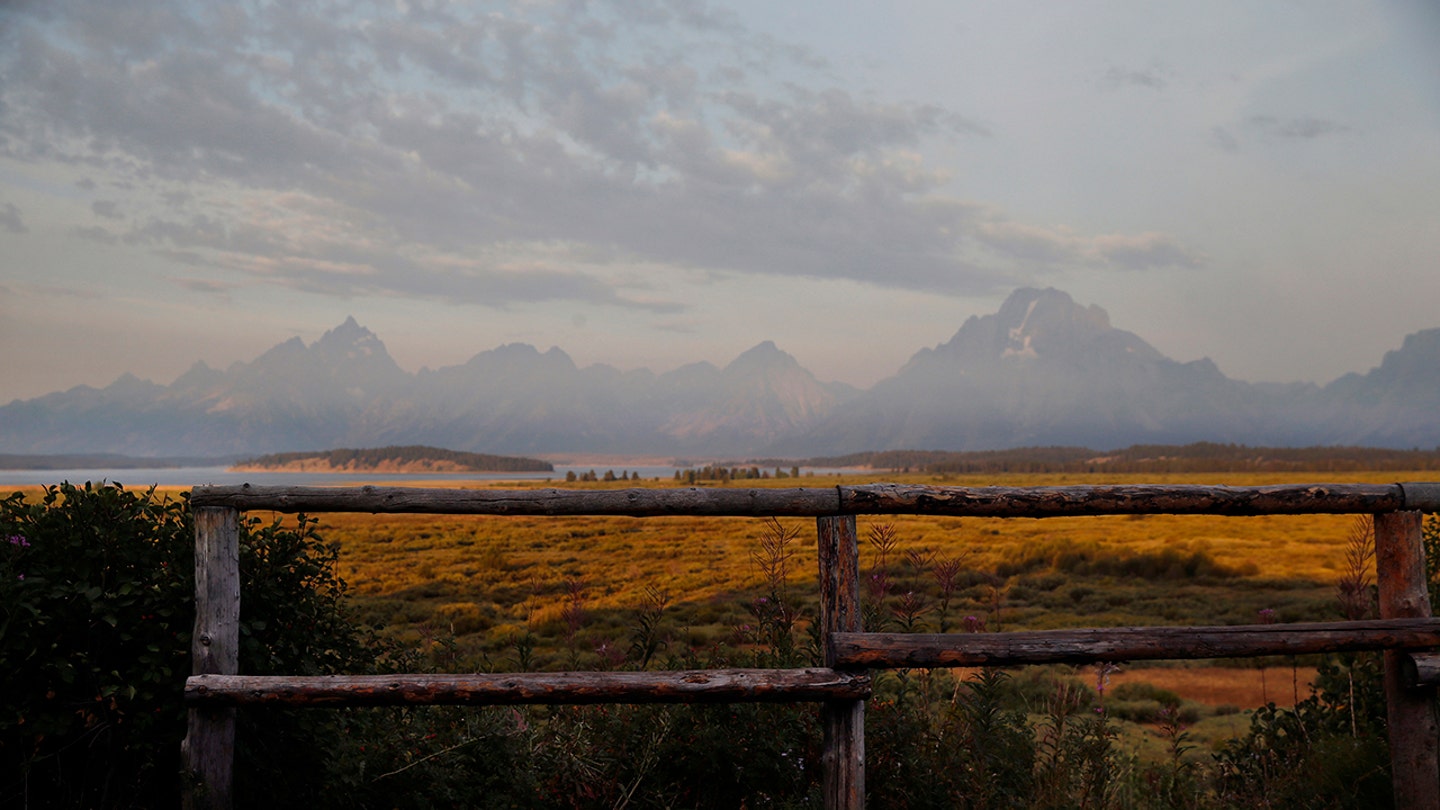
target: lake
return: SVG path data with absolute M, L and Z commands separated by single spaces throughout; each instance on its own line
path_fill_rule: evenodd
M 311 486 L 339 486 L 386 482 L 423 487 L 438 482 L 549 480 L 564 485 L 567 472 L 574 471 L 577 476 L 593 470 L 602 476 L 609 469 L 617 475 L 627 471 L 644 479 L 672 480 L 676 472 L 689 468 L 665 465 L 631 466 L 600 464 L 558 465 L 551 472 L 497 472 L 373 473 L 251 472 L 231 472 L 224 466 L 139 469 L 133 468 L 106 469 L 90 468 L 47 470 L 0 470 L 0 488 L 9 487 L 52 485 L 67 481 L 74 484 L 109 482 L 121 484 L 128 489 L 145 489 L 152 485 L 163 487 L 189 487 L 203 485 Z M 801 467 L 803 477 L 859 472 L 851 469 Z

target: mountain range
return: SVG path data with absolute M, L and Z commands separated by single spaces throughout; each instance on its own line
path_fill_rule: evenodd
M 1367 374 L 1349 374 L 1327 385 L 1248 383 L 1227 378 L 1210 360 L 1172 361 L 1133 333 L 1112 327 L 1103 308 L 1079 305 L 1064 291 L 1028 288 L 1015 291 L 996 313 L 969 318 L 949 342 L 920 350 L 896 373 L 867 390 L 820 381 L 772 342 L 762 342 L 722 368 L 699 362 L 662 374 L 597 365 L 580 368 L 564 351 L 514 343 L 479 353 L 464 364 L 410 373 L 397 366 L 378 337 L 351 318 L 308 345 L 294 337 L 252 360 L 219 371 L 200 362 L 166 387 L 125 374 L 103 389 L 84 386 L 0 406 L 0 453 L 122 453 L 141 456 L 226 455 L 419 444 L 472 452 L 534 455 L 586 453 L 804 457 L 889 449 L 978 450 L 1054 445 L 1101 448 L 1203 441 L 1271 446 L 1350 445 L 1401 448 L 1440 446 L 1440 328 L 1411 334 Z

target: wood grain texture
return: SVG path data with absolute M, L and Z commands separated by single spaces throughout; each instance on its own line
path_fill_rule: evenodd
M 196 487 L 191 494 L 191 504 L 305 513 L 344 512 L 571 516 L 581 515 L 650 517 L 655 516 L 748 516 L 752 517 L 811 516 L 836 512 L 840 497 L 834 488 L 749 488 L 729 487 L 639 488 L 608 490 L 546 488 L 521 490 L 457 489 L 365 486 L 338 488 L 306 487 L 267 487 L 247 485 L 223 487 Z
M 1406 499 L 1400 485 L 1316 484 L 1245 487 L 1175 485 L 1060 486 L 1056 487 L 953 487 L 877 484 L 841 488 L 842 510 L 848 513 L 883 514 L 922 514 L 987 517 L 1037 517 L 1120 514 L 1208 514 L 1238 516 L 1277 514 L 1334 514 L 1371 513 L 1403 508 Z
M 1440 732 L 1435 715 L 1435 689 L 1431 687 L 1412 687 L 1408 685 L 1407 661 L 1399 648 L 1392 647 L 1384 652 L 1384 683 L 1387 705 L 1387 720 L 1396 807 L 1440 810 Z M 1376 515 L 1374 521 L 1379 608 L 1382 619 L 1401 620 L 1423 620 L 1431 615 L 1425 566 L 1421 512 L 1396 512 Z
M 859 583 L 858 536 L 855 517 L 851 515 L 836 515 L 817 518 L 817 550 L 821 595 L 820 614 L 822 647 L 827 665 L 833 665 L 836 653 L 831 642 L 840 632 L 859 633 L 863 630 Z M 822 705 L 823 748 L 822 757 L 822 803 L 825 810 L 858 810 L 865 805 L 865 751 L 864 728 L 865 704 L 863 700 L 830 700 Z
M 836 698 L 859 700 L 871 694 L 869 676 L 820 668 L 803 669 L 740 669 L 673 671 L 521 673 L 438 675 L 432 674 L 285 676 L 196 675 L 187 680 L 184 699 L 188 705 L 221 706 L 281 705 L 303 707 L 371 706 L 422 704 L 478 705 L 641 703 L 812 702 Z
M 1250 657 L 1332 651 L 1391 649 L 1422 650 L 1440 646 L 1440 620 L 1418 619 L 1227 626 L 1095 628 L 1020 632 L 945 634 L 838 633 L 832 640 L 836 667 L 870 667 L 874 668 L 996 666 L 1051 663 L 1079 664 L 1110 661 Z
M 201 507 L 194 510 L 196 612 L 192 638 L 192 672 L 196 675 L 233 675 L 238 672 L 240 595 L 239 551 L 239 512 L 231 508 Z M 187 810 L 229 810 L 233 803 L 233 770 L 235 727 L 235 710 L 226 708 L 192 708 L 188 713 L 187 734 L 182 744 L 184 766 L 191 779 L 182 799 Z
M 669 487 L 608 490 L 546 488 L 525 490 L 455 489 L 368 486 L 338 488 L 253 486 L 197 487 L 192 490 L 191 504 L 289 512 L 344 512 L 527 515 L 702 516 L 822 516 L 840 514 L 926 514 L 987 517 L 1048 517 L 1113 514 L 1210 514 L 1240 516 L 1272 514 L 1368 514 L 1414 508 L 1414 503 L 1440 502 L 1440 484 L 1305 484 L 1247 487 L 1180 485 L 1136 485 L 1037 487 L 952 487 L 879 483 L 828 488 Z

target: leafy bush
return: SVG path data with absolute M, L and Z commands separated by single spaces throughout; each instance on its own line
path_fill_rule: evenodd
M 45 488 L 43 497 L 29 502 L 18 492 L 0 502 L 0 664 L 7 688 L 0 696 L 0 803 L 36 807 L 167 807 L 178 803 L 181 765 L 178 754 L 186 723 L 181 692 L 190 668 L 190 638 L 193 622 L 193 522 L 186 502 L 112 485 L 65 485 Z M 345 614 L 342 584 L 334 574 L 336 550 L 321 542 L 312 522 L 301 516 L 295 529 L 248 519 L 241 526 L 242 600 L 240 666 L 247 673 L 361 671 L 382 658 Z M 241 715 L 238 785 L 270 788 L 301 800 L 324 773 L 317 763 L 326 746 L 313 744 L 323 718 L 287 713 L 245 711 Z M 240 797 L 256 805 L 273 803 L 262 789 Z M 287 773 L 283 784 L 257 776 Z
M 1351 716 L 1344 706 L 1336 706 L 1317 694 L 1288 710 L 1269 705 L 1255 712 L 1248 734 L 1227 744 L 1216 756 L 1218 798 L 1232 806 L 1244 805 L 1303 808 L 1368 808 L 1393 806 L 1389 768 L 1389 753 L 1384 736 L 1364 726 L 1354 734 L 1346 724 Z

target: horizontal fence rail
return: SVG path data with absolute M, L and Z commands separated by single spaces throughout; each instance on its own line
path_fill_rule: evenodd
M 1179 485 L 1071 486 L 1018 488 L 1006 487 L 915 486 L 882 484 L 812 488 L 687 488 L 598 490 L 534 489 L 451 489 L 365 486 L 356 488 L 237 486 L 194 487 L 191 506 L 286 512 L 353 512 L 549 516 L 680 516 L 813 517 L 846 514 L 906 514 L 985 517 L 1045 517 L 1142 514 L 1210 514 L 1232 516 L 1300 514 L 1368 514 L 1397 511 L 1440 512 L 1440 483 L 1383 484 L 1319 484 L 1242 487 Z
M 611 703 L 820 702 L 823 734 L 821 795 L 825 808 L 864 808 L 864 709 L 871 692 L 870 670 L 1284 655 L 1335 651 L 1384 650 L 1388 726 L 1396 806 L 1440 809 L 1440 736 L 1434 702 L 1440 667 L 1440 620 L 1430 618 L 1420 514 L 1440 512 L 1440 483 L 1312 484 L 1247 487 L 1164 485 L 975 487 L 880 484 L 810 488 L 701 487 L 609 490 L 268 487 L 257 486 L 195 487 L 190 496 L 196 523 L 196 618 L 192 654 L 194 669 L 184 688 L 191 721 L 182 752 L 194 786 L 186 793 L 186 807 L 228 810 L 231 802 L 235 712 L 248 706 L 328 707 L 433 704 L 493 705 Z M 820 596 L 818 622 L 823 668 L 427 675 L 250 676 L 238 674 L 239 611 L 238 514 L 248 510 L 315 513 L 350 512 L 524 516 L 707 517 L 816 517 Z M 856 514 L 1010 518 L 1160 514 L 1243 516 L 1327 514 L 1373 515 L 1380 619 L 1370 621 L 1201 627 L 1135 627 L 993 633 L 907 634 L 862 632 Z
M 315 706 L 372 706 L 426 704 L 477 705 L 644 703 L 814 702 L 836 699 L 863 699 L 870 695 L 870 676 L 821 668 L 801 669 L 734 669 L 722 670 L 440 675 L 288 676 L 198 675 L 186 679 L 185 702 L 189 705 L 232 706 L 261 705 Z
M 1390 649 L 1411 651 L 1440 648 L 1440 619 L 1402 619 L 1365 621 L 1252 625 L 1096 628 L 1017 632 L 945 634 L 838 633 L 831 636 L 836 666 L 876 668 L 1002 666 L 1040 664 L 1231 658 Z

